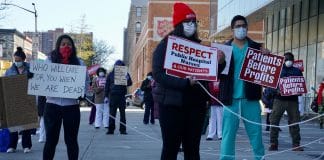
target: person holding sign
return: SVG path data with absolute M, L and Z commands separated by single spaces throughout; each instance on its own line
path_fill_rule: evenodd
M 106 102 L 104 101 L 105 95 L 104 91 L 106 82 L 106 71 L 105 69 L 100 67 L 100 68 L 97 69 L 97 77 L 93 78 L 93 83 L 92 81 L 93 89 L 93 90 L 95 94 L 96 114 L 95 117 L 95 128 L 98 129 L 99 129 L 102 124 L 106 128 L 108 128 L 109 116 L 109 109 L 108 102 Z
M 167 71 L 164 66 L 169 36 L 176 36 L 186 40 L 198 43 L 202 42 L 198 38 L 196 14 L 189 6 L 183 3 L 174 3 L 173 14 L 173 22 L 174 30 L 170 32 L 167 36 L 163 38 L 156 48 L 153 54 L 152 69 L 153 77 L 156 83 L 156 87 L 153 89 L 154 101 L 158 103 L 159 107 L 159 118 L 163 142 L 163 146 L 161 156 L 161 160 L 176 160 L 181 143 L 184 151 L 184 159 L 193 159 L 198 160 L 200 159 L 199 150 L 202 128 L 207 109 L 206 104 L 210 97 L 206 93 L 197 83 L 193 76 L 189 76 L 186 78 L 181 78 L 167 74 Z M 222 59 L 223 61 L 218 64 L 224 64 L 221 68 L 225 68 L 224 57 Z M 207 81 L 199 81 L 207 87 Z
M 254 122 L 261 123 L 261 109 L 259 101 L 261 99 L 262 87 L 259 85 L 239 79 L 240 73 L 245 55 L 249 47 L 259 50 L 261 49 L 261 45 L 247 37 L 248 25 L 246 18 L 240 15 L 235 15 L 231 21 L 231 27 L 233 34 L 233 38 L 225 44 L 233 47 L 233 48 L 228 75 L 220 75 L 220 87 L 219 100 L 226 105 L 227 109 L 224 109 L 223 116 L 223 125 L 220 160 L 235 160 L 235 141 L 240 119 L 228 110 L 230 110 L 238 114 L 241 113 L 241 116 Z M 259 160 L 263 158 L 264 154 L 264 146 L 262 140 L 262 126 L 244 122 L 246 131 L 250 140 L 254 155 L 254 160 Z M 267 52 L 265 49 L 263 52 Z
M 106 134 L 114 134 L 115 126 L 115 119 L 117 111 L 117 109 L 119 109 L 120 115 L 120 125 L 119 129 L 120 133 L 121 134 L 127 135 L 125 123 L 126 125 L 126 114 L 125 116 L 126 103 L 125 96 L 127 92 L 127 86 L 131 86 L 132 82 L 131 78 L 123 61 L 119 60 L 117 60 L 114 65 L 114 69 L 108 74 L 107 79 L 105 86 L 105 102 L 109 102 L 110 111 L 110 115 L 109 120 L 109 125 L 108 130 Z
M 144 80 L 143 81 L 141 85 L 141 90 L 144 91 L 144 97 L 145 109 L 143 121 L 144 124 L 148 124 L 150 119 L 150 123 L 153 124 L 155 123 L 154 116 L 154 105 L 152 91 L 152 84 L 151 84 L 153 81 L 152 72 L 150 72 L 147 74 L 147 78 Z
M 297 123 L 300 121 L 300 116 L 298 104 L 298 96 L 300 95 L 292 95 L 284 96 L 286 95 L 281 95 L 279 87 L 277 89 L 273 89 L 274 100 L 273 105 L 273 109 L 270 117 L 270 121 L 271 125 L 279 125 L 280 120 L 284 112 L 287 111 L 288 117 L 288 124 Z M 303 76 L 301 71 L 297 68 L 293 66 L 294 56 L 291 52 L 287 52 L 284 54 L 285 60 L 285 62 L 280 75 L 280 78 L 286 78 L 294 76 Z M 300 133 L 300 129 L 298 124 L 293 126 L 289 127 L 289 129 L 292 139 L 292 143 L 293 151 L 301 151 L 305 150 L 300 146 L 300 139 L 301 141 Z M 277 127 L 271 127 L 270 136 L 270 144 L 269 151 L 277 151 L 278 149 L 278 141 L 279 131 Z
M 5 76 L 13 76 L 17 75 L 24 74 L 30 75 L 29 68 L 30 67 L 29 63 L 25 62 L 26 56 L 26 55 L 21 47 L 17 47 L 17 49 L 15 53 L 14 54 L 14 59 L 15 61 L 9 69 L 5 71 Z M 24 150 L 24 153 L 28 153 L 31 151 L 32 143 L 31 138 L 31 134 L 32 130 L 28 129 L 30 130 L 25 130 L 21 131 L 22 137 L 22 146 Z M 11 153 L 16 151 L 18 140 L 18 132 L 10 132 L 10 142 L 9 147 L 7 151 L 7 153 Z
M 43 160 L 51 160 L 54 158 L 56 146 L 58 142 L 62 123 L 64 128 L 64 138 L 67 148 L 68 160 L 77 160 L 79 153 L 78 138 L 78 134 L 80 123 L 80 111 L 78 98 L 69 98 L 51 97 L 47 96 L 46 104 L 44 112 L 44 118 L 46 134 L 46 140 L 43 151 Z M 67 35 L 61 35 L 57 40 L 55 47 L 55 50 L 51 52 L 48 61 L 53 63 L 73 65 L 84 65 L 83 61 L 77 57 L 76 47 L 71 37 Z M 89 78 L 87 74 L 85 85 L 85 91 L 89 86 Z M 83 75 L 81 72 L 80 75 Z
M 318 113 L 320 114 L 324 114 L 324 78 L 323 78 L 321 83 L 320 84 L 317 95 Z M 322 115 L 323 116 L 319 118 L 320 129 L 323 129 L 324 123 L 324 116 Z

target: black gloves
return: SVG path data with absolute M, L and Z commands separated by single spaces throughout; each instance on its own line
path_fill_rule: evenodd
M 33 78 L 34 74 L 34 73 L 28 71 L 27 74 L 27 78 L 29 79 Z

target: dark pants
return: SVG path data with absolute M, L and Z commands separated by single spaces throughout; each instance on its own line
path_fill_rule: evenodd
M 150 121 L 153 125 L 155 123 L 154 118 L 154 103 L 152 102 L 147 102 L 146 100 L 145 105 L 145 110 L 144 114 L 143 123 L 147 124 L 149 121 L 149 119 L 151 120 Z M 150 117 L 151 117 L 150 119 L 149 117 Z
M 23 130 L 22 132 L 21 130 L 22 138 L 22 147 L 25 148 L 29 148 L 29 150 L 32 146 L 31 135 L 31 131 L 33 130 Z M 18 138 L 18 132 L 11 132 L 10 135 L 10 141 L 9 148 L 13 148 L 15 149 L 17 148 Z
M 92 105 L 89 117 L 89 124 L 93 124 L 95 120 L 96 110 L 96 106 L 92 104 L 91 103 L 91 107 Z
M 78 136 L 78 132 L 80 123 L 80 110 L 79 105 L 67 106 L 60 106 L 53 104 L 48 103 L 45 108 L 44 115 L 44 119 L 46 134 L 46 141 L 43 152 L 43 160 L 51 160 L 54 158 L 56 147 L 59 139 L 61 126 L 63 121 L 64 137 L 65 143 L 67 147 L 68 159 L 71 160 L 77 160 L 79 152 L 78 139 L 77 141 Z
M 110 109 L 109 126 L 108 132 L 114 132 L 115 128 L 115 118 L 117 113 L 117 109 L 119 109 L 120 115 L 120 124 L 119 131 L 122 133 L 126 132 L 126 127 L 127 126 L 123 125 L 126 124 L 126 116 L 125 111 L 126 107 L 125 96 L 123 95 L 116 95 L 112 96 L 111 94 L 109 103 Z M 123 124 L 121 123 L 125 123 Z
M 280 120 L 285 111 L 287 111 L 288 117 L 288 124 L 296 123 L 300 121 L 300 114 L 298 108 L 298 101 L 287 101 L 283 100 L 275 99 L 273 104 L 273 108 L 272 112 L 270 116 L 270 123 L 273 125 L 279 125 Z M 301 139 L 300 134 L 300 130 L 299 125 L 295 125 L 290 127 L 289 126 L 289 131 L 292 138 L 292 144 L 295 145 L 299 145 Z M 270 136 L 270 143 L 274 144 L 278 144 L 279 127 L 271 127 Z
M 180 145 L 182 143 L 184 154 L 184 160 L 200 160 L 199 149 L 202 129 L 204 120 L 206 113 L 206 106 L 196 106 L 194 107 L 190 106 L 186 106 L 182 108 L 175 106 L 171 106 L 159 104 L 159 108 L 160 118 L 159 116 L 161 131 L 162 133 L 163 145 L 161 157 L 161 160 L 176 160 Z

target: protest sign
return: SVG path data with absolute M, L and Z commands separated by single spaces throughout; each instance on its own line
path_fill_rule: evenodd
M 35 96 L 27 95 L 27 75 L 15 75 L 17 76 L 0 77 L 0 128 L 10 128 L 10 131 L 14 131 L 27 129 L 38 128 L 38 117 L 36 104 L 36 100 Z
M 233 47 L 231 46 L 220 44 L 216 43 L 212 43 L 211 46 L 211 47 L 215 47 L 219 50 L 224 51 L 222 52 L 226 55 L 225 56 L 226 65 L 224 69 L 221 73 L 222 74 L 227 75 L 229 70 L 231 59 Z
M 307 93 L 306 85 L 305 80 L 303 76 L 289 76 L 291 77 L 280 78 L 279 81 L 280 94 L 283 96 L 300 95 L 304 93 Z
M 68 98 L 77 98 L 84 95 L 85 91 L 86 70 L 86 66 L 73 65 L 69 65 L 54 63 L 43 62 L 37 61 L 32 61 L 30 64 L 30 71 L 34 74 L 33 78 L 29 79 L 28 84 L 28 95 L 37 95 L 53 97 Z
M 277 87 L 280 75 L 284 61 L 284 57 L 272 54 L 264 54 L 259 50 L 254 49 L 252 48 L 248 48 L 245 57 L 240 74 L 240 79 L 253 83 L 272 88 L 276 88 Z
M 198 80 L 204 80 L 215 81 L 217 78 L 217 48 L 210 47 L 201 45 L 200 44 L 173 36 L 169 36 L 168 41 L 165 58 L 164 64 L 164 68 L 167 70 L 167 74 L 178 77 L 183 78 L 190 75 L 194 77 Z
M 295 60 L 293 64 L 293 67 L 295 67 L 301 70 L 302 73 L 304 71 L 303 60 Z
M 97 71 L 100 67 L 100 65 L 98 64 L 97 64 L 87 67 L 88 74 L 91 75 L 95 75 Z
M 122 85 L 127 86 L 127 67 L 125 66 L 115 66 L 114 71 L 114 84 L 117 85 Z

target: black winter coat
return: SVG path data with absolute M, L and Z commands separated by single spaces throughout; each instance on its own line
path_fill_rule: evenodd
M 156 102 L 165 105 L 182 107 L 187 105 L 200 107 L 205 106 L 207 101 L 209 100 L 209 96 L 205 92 L 198 84 L 191 86 L 188 79 L 179 78 L 171 76 L 166 74 L 166 70 L 164 68 L 164 61 L 166 52 L 168 35 L 158 44 L 153 54 L 152 69 L 153 76 L 156 82 L 156 86 L 153 90 L 153 92 Z M 206 81 L 200 81 L 208 90 L 208 85 Z M 218 67 L 223 69 L 225 65 L 222 67 Z
M 223 75 L 223 74 L 219 76 L 220 82 L 219 86 L 220 88 L 219 99 L 223 104 L 227 105 L 231 105 L 232 103 L 233 96 L 234 76 L 234 60 L 232 55 L 228 75 Z M 248 82 L 244 82 L 245 89 L 244 87 L 244 89 L 246 98 L 249 100 L 259 100 L 261 99 L 262 91 L 262 87 L 259 85 Z M 249 47 L 260 50 L 261 45 L 258 43 L 248 38 L 247 37 L 248 43 L 248 47 Z M 225 44 L 231 46 L 233 39 Z
M 152 88 L 151 84 L 151 80 L 150 80 L 146 78 L 142 83 L 141 86 L 141 90 L 144 91 L 144 101 L 145 103 L 149 103 L 153 104 Z

